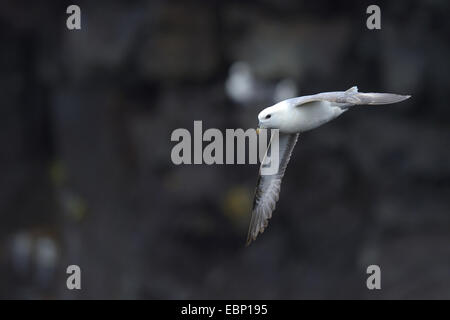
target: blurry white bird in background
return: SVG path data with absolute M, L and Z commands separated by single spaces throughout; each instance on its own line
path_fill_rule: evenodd
M 225 84 L 226 93 L 235 103 L 247 107 L 254 106 L 268 101 L 272 101 L 274 102 L 294 97 L 298 94 L 297 89 L 297 85 L 294 79 L 290 78 L 286 78 L 282 79 L 274 85 L 270 83 L 258 79 L 253 72 L 249 63 L 241 61 L 239 61 L 232 64 L 229 70 L 229 74 Z

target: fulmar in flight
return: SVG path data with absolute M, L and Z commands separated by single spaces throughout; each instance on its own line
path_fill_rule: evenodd
M 285 100 L 265 109 L 258 114 L 259 128 L 279 130 L 279 165 L 277 173 L 270 175 L 262 175 L 260 170 L 254 197 L 251 219 L 247 239 L 247 245 L 266 229 L 279 197 L 281 182 L 291 155 L 300 133 L 316 128 L 336 118 L 353 106 L 358 105 L 379 105 L 397 103 L 407 99 L 411 96 L 386 93 L 366 93 L 358 92 L 358 88 L 354 86 L 346 91 L 332 92 L 326 92 L 313 95 L 298 97 Z M 266 153 L 266 158 L 271 148 L 272 141 Z

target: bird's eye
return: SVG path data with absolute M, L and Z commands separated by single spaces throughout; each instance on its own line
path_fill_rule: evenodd
M 271 118 L 271 115 L 270 114 L 266 116 L 265 119 L 267 119 Z

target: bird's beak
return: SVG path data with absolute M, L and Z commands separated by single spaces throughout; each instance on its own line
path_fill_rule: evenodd
M 256 133 L 259 134 L 260 134 L 260 130 L 263 129 L 265 129 L 265 126 L 260 122 L 262 121 L 259 121 L 256 129 Z
M 256 133 L 259 134 L 260 134 L 260 130 L 262 129 L 266 129 L 266 127 L 260 122 L 259 122 L 257 127 L 256 129 Z

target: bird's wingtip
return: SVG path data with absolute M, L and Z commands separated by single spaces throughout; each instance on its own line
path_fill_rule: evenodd
M 399 102 L 404 101 L 412 97 L 412 95 L 403 95 L 399 96 L 402 98 L 399 100 Z
M 251 236 L 253 235 L 249 232 L 248 236 L 247 237 L 245 247 L 249 247 L 253 240 L 254 241 L 256 238 L 256 236 Z

